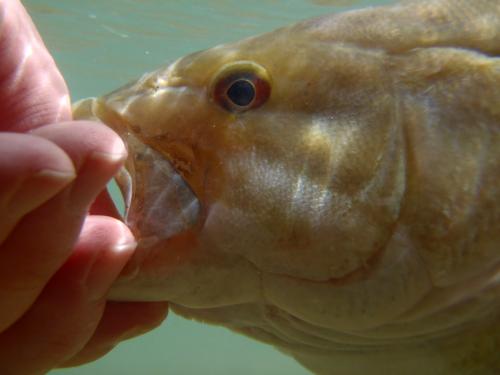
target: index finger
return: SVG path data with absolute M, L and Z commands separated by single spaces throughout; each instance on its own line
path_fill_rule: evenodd
M 25 132 L 46 124 L 63 121 L 71 119 L 71 112 L 69 94 L 65 83 L 52 57 L 46 48 L 32 20 L 19 0 L 0 0 L 0 71 L 0 131 Z

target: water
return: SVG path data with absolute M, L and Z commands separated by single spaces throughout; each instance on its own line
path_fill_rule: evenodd
M 144 72 L 191 52 L 264 32 L 300 19 L 350 8 L 390 2 L 390 0 L 256 0 L 245 2 L 238 0 L 179 0 L 175 1 L 153 0 L 24 0 L 25 5 L 34 19 L 48 47 L 54 56 L 68 83 L 73 100 L 106 93 L 139 76 Z M 203 325 L 170 314 L 162 327 L 140 338 L 122 343 L 110 354 L 94 363 L 72 369 L 53 371 L 53 375 L 81 375 L 88 374 L 119 375 L 193 374 L 216 375 L 235 374 L 304 375 L 310 373 L 271 347 L 235 334 L 223 328 Z

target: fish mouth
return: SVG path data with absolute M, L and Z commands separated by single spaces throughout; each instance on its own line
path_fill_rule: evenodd
M 200 201 L 182 175 L 169 160 L 152 147 L 141 141 L 113 109 L 108 107 L 102 99 L 90 98 L 74 103 L 73 108 L 73 118 L 98 121 L 113 129 L 123 139 L 128 151 L 128 157 L 124 165 L 116 175 L 115 180 L 123 197 L 125 208 L 123 215 L 123 219 L 135 235 L 140 248 L 149 248 L 160 242 L 192 229 L 199 223 L 201 215 L 201 208 Z

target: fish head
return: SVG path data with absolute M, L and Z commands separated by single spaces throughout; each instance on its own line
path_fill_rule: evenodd
M 241 303 L 252 303 L 263 298 L 271 278 L 278 278 L 302 285 L 300 293 L 314 294 L 315 285 L 334 285 L 365 277 L 391 235 L 391 228 L 397 218 L 404 187 L 404 163 L 401 151 L 402 136 L 397 125 L 397 105 L 383 54 L 376 50 L 362 49 L 343 43 L 335 44 L 319 41 L 298 24 L 256 37 L 194 53 L 144 76 L 137 81 L 102 97 L 78 105 L 74 114 L 89 118 L 89 113 L 114 129 L 128 144 L 130 156 L 126 166 L 129 182 L 121 182 L 129 202 L 127 221 L 140 241 L 136 254 L 110 294 L 116 299 L 165 300 L 195 308 L 209 308 Z
M 124 170 L 118 178 L 127 206 L 125 220 L 139 241 L 136 252 L 109 293 L 112 300 L 168 300 L 174 311 L 187 317 L 223 325 L 279 347 L 309 367 L 323 373 L 352 371 L 352 364 L 363 364 L 359 373 L 387 373 L 386 363 L 415 372 L 423 362 L 434 361 L 428 368 L 443 369 L 443 357 L 451 363 L 467 364 L 484 342 L 491 342 L 491 318 L 498 322 L 498 156 L 499 93 L 498 44 L 498 3 L 484 0 L 482 5 L 445 1 L 407 1 L 392 7 L 373 8 L 310 20 L 263 35 L 188 55 L 100 98 L 86 100 L 75 105 L 74 118 L 94 118 L 113 128 L 127 143 L 129 154 Z M 483 321 L 479 341 L 469 340 L 478 321 Z M 487 349 L 485 357 L 498 358 L 497 351 Z

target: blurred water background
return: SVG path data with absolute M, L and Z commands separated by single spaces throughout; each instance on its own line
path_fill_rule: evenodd
M 28 9 L 68 83 L 73 101 L 86 97 L 104 94 L 157 67 L 189 53 L 271 30 L 304 18 L 361 7 L 392 2 L 391 0 L 197 0 L 23 0 Z M 120 344 L 112 353 L 93 363 L 76 368 L 53 371 L 51 375 L 158 375 L 162 374 L 183 375 L 249 375 L 253 374 L 274 375 L 305 375 L 310 373 L 271 347 L 230 332 L 224 328 L 208 326 L 185 320 L 171 313 L 164 324 L 158 329 L 144 336 Z

